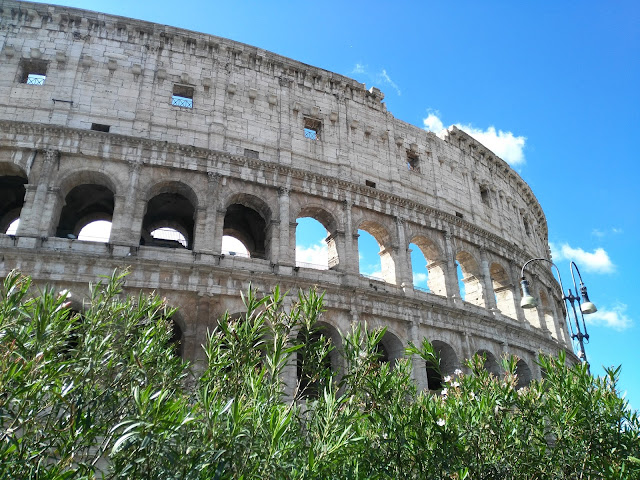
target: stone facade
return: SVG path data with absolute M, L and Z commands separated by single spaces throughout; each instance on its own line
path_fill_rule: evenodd
M 566 350 L 573 359 L 556 282 L 544 265 L 532 265 L 533 287 L 542 307 L 520 310 L 519 267 L 531 257 L 549 258 L 546 217 L 528 185 L 504 161 L 455 126 L 442 138 L 401 121 L 386 111 L 382 93 L 355 80 L 230 40 L 156 24 L 70 8 L 0 0 L 0 232 L 19 217 L 17 234 L 0 236 L 0 276 L 17 267 L 37 280 L 68 288 L 81 299 L 88 283 L 118 267 L 132 266 L 126 285 L 129 290 L 156 290 L 181 309 L 176 320 L 181 332 L 183 356 L 197 362 L 203 357 L 200 344 L 223 311 L 241 312 L 240 294 L 251 283 L 265 293 L 278 283 L 287 290 L 317 286 L 326 292 L 325 331 L 339 344 L 337 329 L 345 331 L 358 320 L 389 328 L 383 343 L 391 359 L 401 356 L 404 344 L 427 337 L 439 347 L 447 372 L 478 351 L 488 354 L 490 364 L 505 351 L 520 356 L 522 378 L 541 376 L 534 361 L 536 353 Z M 295 265 L 296 219 L 314 217 L 328 230 L 329 270 L 319 270 Z M 358 230 L 367 230 L 379 242 L 384 282 L 359 274 Z M 409 243 L 419 246 L 428 262 L 430 294 L 413 288 Z M 85 224 L 100 219 L 113 222 L 109 243 L 84 242 L 75 238 Z M 152 239 L 150 232 L 157 227 L 172 227 L 185 237 L 187 248 Z M 221 253 L 222 235 L 232 235 L 247 245 L 251 259 Z M 420 386 L 427 387 L 427 369 L 417 363 L 414 374 Z M 455 263 L 460 264 L 467 297 L 461 300 Z

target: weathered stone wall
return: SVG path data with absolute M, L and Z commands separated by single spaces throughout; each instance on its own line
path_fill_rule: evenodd
M 74 9 L 1 0 L 0 15 L 0 173 L 25 200 L 19 207 L 0 205 L 1 222 L 21 218 L 16 236 L 0 235 L 0 275 L 18 267 L 36 278 L 75 290 L 117 266 L 131 265 L 128 289 L 156 289 L 182 308 L 178 319 L 183 335 L 184 356 L 198 360 L 203 336 L 223 311 L 241 311 L 237 294 L 251 283 L 266 292 L 276 284 L 293 289 L 317 285 L 327 292 L 326 327 L 345 330 L 356 320 L 389 327 L 386 348 L 398 355 L 402 345 L 426 337 L 452 348 L 457 362 L 481 350 L 498 357 L 503 351 L 518 354 L 537 377 L 534 353 L 570 348 L 555 281 L 549 271 L 536 265 L 534 289 L 544 305 L 525 314 L 520 308 L 519 266 L 532 257 L 549 257 L 545 216 L 528 186 L 506 163 L 462 131 L 452 128 L 443 139 L 396 119 L 385 109 L 382 93 L 342 76 L 226 39 L 145 22 Z M 313 217 L 327 227 L 331 269 L 325 271 L 295 266 L 295 228 L 299 217 Z M 385 282 L 359 276 L 357 230 L 370 231 L 380 245 Z M 414 242 L 428 259 L 430 293 L 414 290 L 408 246 Z M 83 225 L 98 218 L 113 221 L 108 244 L 87 243 L 72 238 Z M 160 248 L 147 234 L 162 222 L 184 234 L 189 248 Z M 222 236 L 232 231 L 254 247 L 250 259 L 221 254 Z M 463 302 L 458 289 L 456 262 L 462 267 L 467 295 Z M 27 72 L 46 76 L 42 85 L 25 84 Z M 426 387 L 426 371 L 416 367 L 416 379 Z M 187 107 L 172 105 L 173 93 L 186 100 Z

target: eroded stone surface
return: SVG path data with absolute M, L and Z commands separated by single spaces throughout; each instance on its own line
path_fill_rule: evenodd
M 385 349 L 390 359 L 402 355 L 402 346 L 426 337 L 439 343 L 449 369 L 479 350 L 495 359 L 505 352 L 520 355 L 534 376 L 540 376 L 533 359 L 538 351 L 553 352 L 570 347 L 556 285 L 549 271 L 534 264 L 532 285 L 541 306 L 525 312 L 520 309 L 519 266 L 532 257 L 549 258 L 546 218 L 529 187 L 504 161 L 455 126 L 442 138 L 399 120 L 386 111 L 382 93 L 346 77 L 223 38 L 140 21 L 69 8 L 1 0 L 0 15 L 0 228 L 20 217 L 16 236 L 0 235 L 0 275 L 17 267 L 40 282 L 56 283 L 82 298 L 88 283 L 118 267 L 132 266 L 126 288 L 158 291 L 181 309 L 176 320 L 182 330 L 183 356 L 197 362 L 204 357 L 200 345 L 223 311 L 242 312 L 239 294 L 251 284 L 265 293 L 278 283 L 285 289 L 318 287 L 326 292 L 325 324 L 338 343 L 334 328 L 346 331 L 354 321 L 367 321 L 370 326 L 386 326 Z M 318 220 L 328 229 L 329 271 L 295 266 L 295 219 L 308 216 Z M 384 282 L 359 275 L 357 230 L 368 230 L 380 244 Z M 419 246 L 428 262 L 430 294 L 413 289 L 409 243 Z M 108 244 L 76 240 L 80 227 L 99 219 L 113 222 Z M 247 245 L 252 258 L 221 254 L 222 234 L 233 234 Z M 149 233 L 162 225 L 182 233 L 187 249 L 175 241 L 155 241 Z M 428 385 L 425 365 L 416 364 L 415 376 L 422 388 Z M 467 300 L 461 301 L 455 263 L 460 263 Z M 289 384 L 295 380 L 295 366 L 289 369 Z

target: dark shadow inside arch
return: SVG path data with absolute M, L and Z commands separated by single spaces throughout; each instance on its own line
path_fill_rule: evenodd
M 184 336 L 182 330 L 176 321 L 172 319 L 170 319 L 172 335 L 169 342 L 173 347 L 173 351 L 176 357 L 180 358 L 184 358 L 184 346 L 183 342 Z
M 0 175 L 0 233 L 5 233 L 13 222 L 19 219 L 22 208 L 24 204 L 24 199 L 26 191 L 27 178 L 22 175 Z
M 516 367 L 517 381 L 516 388 L 518 389 L 523 388 L 529 385 L 532 379 L 532 374 L 531 370 L 525 361 L 520 358 L 517 362 Z
M 238 203 L 234 203 L 227 208 L 224 220 L 223 235 L 232 237 L 240 241 L 245 247 L 249 253 L 249 257 L 265 259 L 267 247 L 267 224 L 264 218 L 254 209 Z
M 397 336 L 387 330 L 380 341 L 376 346 L 377 353 L 379 354 L 378 361 L 389 363 L 392 368 L 395 366 L 397 360 L 403 357 L 404 353 L 404 346 Z
M 476 354 L 484 359 L 484 366 L 485 370 L 494 375 L 498 377 L 501 373 L 501 368 L 496 358 L 490 351 L 486 350 L 479 350 Z
M 339 333 L 334 327 L 324 324 L 320 324 L 317 330 L 310 332 L 303 330 L 298 334 L 298 341 L 304 345 L 296 354 L 296 369 L 298 384 L 298 397 L 311 399 L 316 398 L 321 394 L 324 388 L 334 375 L 338 368 L 338 359 Z M 318 357 L 318 350 L 309 347 L 314 343 L 330 341 L 331 352 L 321 358 Z
M 64 205 L 61 212 L 55 236 L 61 238 L 69 238 L 76 239 L 84 226 L 97 220 L 112 221 L 114 206 L 114 194 L 110 189 L 102 185 L 96 184 L 83 184 L 75 187 L 66 195 Z
M 183 248 L 192 249 L 195 220 L 195 208 L 191 201 L 181 194 L 173 192 L 166 192 L 157 195 L 149 200 L 143 221 L 140 245 L 170 248 Z M 175 231 L 178 234 L 170 235 L 171 231 Z M 163 234 L 157 231 L 168 232 Z
M 444 342 L 436 340 L 432 342 L 432 344 L 436 353 L 440 359 L 439 367 L 434 363 L 427 363 L 426 366 L 428 389 L 435 391 L 443 389 L 443 380 L 445 376 L 454 374 L 455 370 L 460 366 L 457 356 L 454 350 L 451 346 Z

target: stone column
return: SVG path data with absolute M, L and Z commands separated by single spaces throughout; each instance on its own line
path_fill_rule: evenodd
M 396 263 L 395 269 L 396 279 L 396 284 L 408 291 L 412 292 L 413 288 L 412 269 L 409 255 L 411 254 L 406 240 L 405 225 L 405 220 L 399 216 L 395 218 L 398 243 L 398 247 L 394 250 Z
M 412 375 L 417 387 L 418 391 L 424 390 L 428 390 L 428 381 L 425 361 L 416 355 L 414 355 L 412 359 L 413 364 Z M 415 319 L 411 324 L 409 335 L 410 335 L 410 340 L 417 348 L 422 344 L 422 338 L 420 334 L 420 323 L 419 319 Z
M 295 228 L 297 225 L 296 221 L 291 222 L 290 215 L 290 189 L 286 187 L 281 187 L 278 191 L 279 215 L 280 220 L 279 231 L 279 246 L 277 258 L 272 260 L 273 263 L 278 263 L 284 266 L 292 267 L 295 266 Z M 291 243 L 292 233 L 293 228 L 293 244 Z
M 129 160 L 129 182 L 123 196 L 124 197 L 119 207 L 117 197 L 112 220 L 112 227 L 110 239 L 110 243 L 122 245 L 133 246 L 139 245 L 142 218 L 146 209 L 146 202 L 140 202 L 137 195 L 138 189 L 138 183 L 141 166 L 141 162 L 134 160 Z M 141 217 L 138 225 L 136 221 L 137 217 Z
M 17 236 L 33 237 L 48 236 L 51 229 L 52 219 L 45 214 L 51 214 L 51 208 L 46 212 L 49 183 L 53 166 L 59 162 L 60 156 L 60 152 L 52 149 L 47 149 L 37 153 L 42 154 L 43 162 L 39 177 L 36 185 L 25 185 L 26 190 L 25 201 L 21 211 L 20 220 L 17 232 Z
M 480 248 L 480 257 L 482 282 L 484 303 L 486 308 L 497 313 L 498 310 L 490 270 L 490 269 L 485 248 Z
M 206 248 L 207 240 L 205 236 L 205 232 L 207 216 L 207 210 L 206 206 L 198 206 L 194 212 L 194 218 L 193 237 L 191 247 L 193 252 L 199 252 Z
M 446 260 L 446 265 L 443 265 L 444 271 L 447 296 L 455 302 L 456 299 L 461 299 L 461 296 L 458 282 L 455 256 L 455 252 L 453 247 L 452 236 L 449 232 L 444 231 L 445 250 Z
M 196 237 L 196 242 L 193 249 L 203 253 L 220 253 L 221 247 L 221 230 L 219 231 L 217 227 L 218 213 L 217 207 L 219 187 L 221 175 L 215 172 L 207 172 L 208 180 L 206 203 L 203 207 L 203 221 Z
M 345 224 L 344 247 L 345 253 L 344 257 L 345 267 L 342 269 L 349 274 L 359 277 L 358 239 L 358 234 L 353 232 L 352 219 L 352 209 L 353 203 L 349 200 L 345 200 L 343 203 Z

